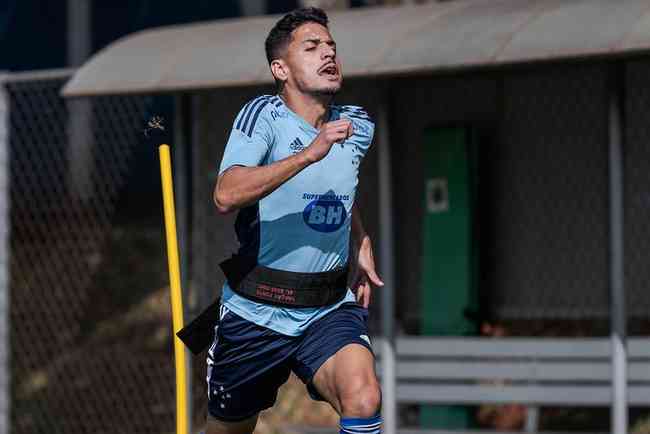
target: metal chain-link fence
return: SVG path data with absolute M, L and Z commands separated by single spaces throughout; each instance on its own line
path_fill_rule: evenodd
M 650 326 L 638 325 L 639 321 L 650 321 L 650 299 L 648 288 L 650 280 L 650 268 L 647 263 L 648 253 L 650 249 L 650 188 L 650 115 L 650 60 L 627 62 L 626 69 L 626 120 L 624 157 L 625 203 L 624 217 L 625 227 L 625 279 L 627 299 L 627 315 L 633 319 L 629 325 L 631 334 L 650 334 Z
M 490 306 L 500 317 L 562 319 L 607 318 L 609 313 L 608 270 L 608 218 L 606 69 L 597 65 L 552 68 L 523 74 L 513 74 L 505 79 L 503 93 L 504 105 L 499 145 L 491 153 L 490 181 L 494 192 L 493 219 L 487 231 L 491 234 L 489 262 L 486 267 L 493 292 Z
M 116 211 L 127 181 L 132 177 L 134 156 L 142 142 L 146 99 L 142 97 L 104 97 L 86 101 L 67 102 L 58 94 L 70 72 L 60 72 L 33 76 L 13 75 L 5 83 L 9 104 L 10 187 L 11 209 L 11 311 L 12 433 L 154 433 L 172 432 L 174 427 L 174 376 L 168 290 L 161 287 L 166 280 L 153 278 L 148 282 L 139 282 L 132 277 L 143 272 L 144 244 L 153 258 L 163 258 L 160 226 L 153 231 L 115 225 Z
M 609 255 L 608 115 L 607 84 L 609 65 L 602 63 L 565 65 L 546 65 L 528 68 L 404 80 L 394 98 L 393 134 L 394 150 L 393 161 L 396 166 L 396 259 L 398 279 L 410 296 L 397 301 L 401 306 L 398 312 L 407 329 L 416 332 L 422 314 L 419 297 L 413 289 L 420 285 L 420 240 L 422 220 L 422 180 L 425 168 L 422 163 L 423 131 L 429 127 L 462 126 L 476 130 L 480 157 L 477 205 L 478 241 L 481 257 L 479 288 L 482 308 L 481 316 L 494 321 L 516 321 L 516 332 L 524 334 L 556 333 L 562 335 L 607 334 L 610 310 Z M 650 61 L 639 60 L 626 63 L 625 184 L 625 275 L 629 323 L 632 333 L 646 334 L 650 300 L 646 286 L 648 270 L 645 258 L 650 242 L 648 227 L 648 175 L 650 162 L 648 104 L 650 100 L 648 81 Z

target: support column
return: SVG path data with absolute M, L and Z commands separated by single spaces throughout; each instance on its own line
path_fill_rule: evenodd
M 623 166 L 622 149 L 623 145 L 624 105 L 624 87 L 625 83 L 624 66 L 621 62 L 611 66 L 609 77 L 608 96 L 609 144 L 609 194 L 610 228 L 609 235 L 611 318 L 612 407 L 611 418 L 612 432 L 616 434 L 626 434 L 628 425 L 627 384 L 626 312 L 626 302 L 624 282 L 624 255 Z
M 377 122 L 376 144 L 378 148 L 379 198 L 378 204 L 379 210 L 380 244 L 379 242 L 380 274 L 385 284 L 380 290 L 382 314 L 381 316 L 383 341 L 381 351 L 382 367 L 382 414 L 384 422 L 382 433 L 387 434 L 397 434 L 396 387 L 396 364 L 394 330 L 394 290 L 395 286 L 394 271 L 394 259 L 392 205 L 392 183 L 389 135 L 389 126 L 387 110 L 387 102 L 384 97 L 380 104 Z
M 10 323 L 9 318 L 10 302 L 9 281 L 10 243 L 9 245 L 10 225 L 9 213 L 10 209 L 10 184 L 9 121 L 9 99 L 4 87 L 6 76 L 0 71 L 0 213 L 0 434 L 8 434 L 10 430 L 10 372 L 9 353 L 10 349 L 9 334 Z
M 94 193 L 92 177 L 94 170 L 93 147 L 94 138 L 92 132 L 92 105 L 90 100 L 86 99 L 66 101 L 69 113 L 68 124 L 68 159 L 69 163 L 68 176 L 68 189 L 70 193 L 83 201 L 90 199 Z M 67 13 L 68 19 L 67 34 L 68 66 L 79 67 L 91 55 L 91 20 L 92 0 L 67 0 Z
M 173 143 L 170 143 L 173 154 L 174 169 L 173 174 L 175 190 L 174 192 L 176 208 L 177 232 L 179 247 L 181 282 L 185 323 L 191 321 L 196 315 L 196 298 L 191 283 L 190 269 L 191 235 L 190 229 L 191 215 L 191 207 L 190 188 L 192 172 L 190 168 L 189 145 L 185 139 L 184 106 L 184 99 L 189 97 L 183 95 L 174 95 L 174 127 Z M 184 347 L 185 351 L 186 371 L 186 386 L 188 425 L 188 434 L 192 434 L 192 395 L 192 377 L 192 366 L 193 356 L 187 347 Z
M 210 161 L 206 154 L 206 147 L 202 140 L 204 136 L 202 130 L 202 96 L 197 93 L 192 95 L 187 104 L 191 115 L 185 119 L 191 119 L 187 126 L 190 130 L 190 146 L 192 150 L 193 179 L 195 183 L 192 190 L 195 195 L 193 225 L 201 231 L 207 231 L 210 226 L 209 222 L 213 205 L 211 198 L 212 194 L 213 181 L 206 178 L 206 161 Z M 204 233 L 201 240 L 197 239 L 191 250 L 195 253 L 192 264 L 194 272 L 194 279 L 197 286 L 197 305 L 200 310 L 208 306 L 215 298 L 216 285 L 212 280 L 214 275 L 213 248 L 205 239 Z M 213 163 L 209 166 L 214 170 Z

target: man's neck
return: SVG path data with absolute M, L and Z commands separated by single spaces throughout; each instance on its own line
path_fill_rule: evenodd
M 288 107 L 311 125 L 318 129 L 329 119 L 329 107 L 332 97 L 327 95 L 320 96 L 288 91 L 285 89 L 281 96 Z

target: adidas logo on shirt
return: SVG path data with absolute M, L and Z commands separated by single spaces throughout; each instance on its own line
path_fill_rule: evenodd
M 298 154 L 296 153 L 300 152 L 306 148 L 299 138 L 296 138 L 289 146 L 289 147 L 293 154 Z

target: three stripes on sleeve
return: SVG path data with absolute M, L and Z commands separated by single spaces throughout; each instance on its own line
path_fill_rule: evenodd
M 278 107 L 283 104 L 279 97 L 275 96 L 264 95 L 254 99 L 246 104 L 238 116 L 235 120 L 234 128 L 240 131 L 249 137 L 252 137 L 256 124 L 262 111 L 268 104 L 272 104 Z

